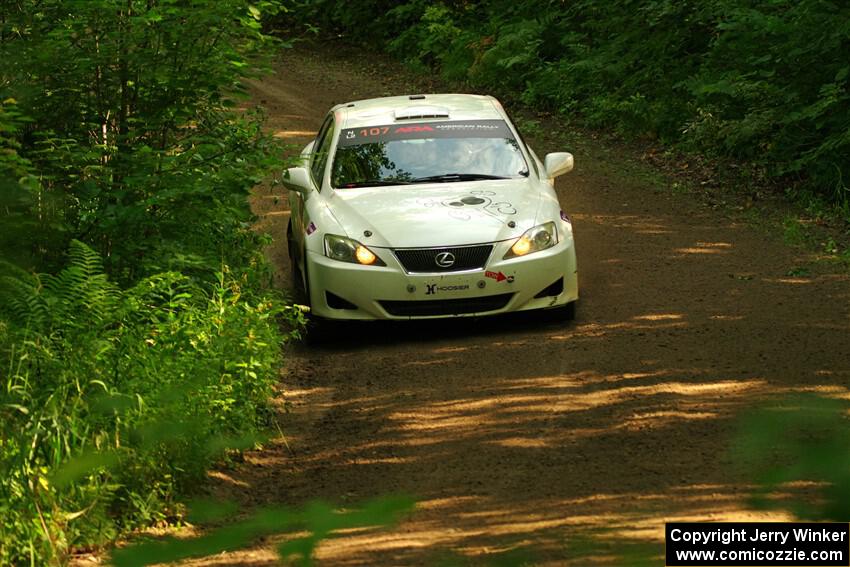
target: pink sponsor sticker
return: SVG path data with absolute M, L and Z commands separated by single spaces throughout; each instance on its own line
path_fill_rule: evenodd
M 566 222 L 571 223 L 571 220 L 569 216 L 562 210 L 560 212 L 560 218 Z
M 310 222 L 306 229 L 306 233 L 308 236 L 315 232 L 317 229 L 316 225 L 312 222 Z

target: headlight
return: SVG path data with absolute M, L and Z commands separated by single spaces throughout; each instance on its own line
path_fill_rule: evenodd
M 558 242 L 558 236 L 556 226 L 554 222 L 550 222 L 536 226 L 528 230 L 516 241 L 505 255 L 503 259 L 518 257 L 550 248 Z
M 325 255 L 330 258 L 340 261 L 364 265 L 372 265 L 383 266 L 387 265 L 370 250 L 357 241 L 341 236 L 328 234 L 324 236 Z

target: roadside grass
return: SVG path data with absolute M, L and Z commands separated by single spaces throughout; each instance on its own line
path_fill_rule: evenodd
M 582 153 L 594 170 L 619 182 L 651 190 L 686 196 L 720 214 L 759 230 L 769 237 L 778 238 L 787 245 L 798 248 L 810 254 L 814 263 L 850 271 L 850 203 L 841 206 L 828 203 L 822 198 L 809 192 L 770 183 L 753 168 L 719 159 L 714 160 L 661 147 L 648 143 L 644 146 L 634 142 L 627 142 L 612 134 L 575 126 L 569 133 L 561 133 L 563 128 L 555 117 L 552 129 L 540 133 L 539 139 L 547 147 L 562 147 Z M 525 120 L 534 124 L 534 118 Z M 577 159 L 577 169 L 582 162 Z M 534 111 L 523 109 L 522 113 Z
M 811 262 L 819 265 L 850 271 L 850 204 L 834 205 L 811 193 L 793 188 L 783 188 L 767 181 L 752 169 L 744 165 L 715 160 L 649 145 L 642 147 L 632 142 L 625 142 L 614 135 L 577 127 L 568 134 L 543 135 L 543 141 L 550 147 L 566 146 L 581 151 L 595 170 L 619 182 L 651 190 L 686 196 L 726 217 L 745 224 L 811 255 Z M 553 131 L 557 132 L 561 129 L 554 126 Z

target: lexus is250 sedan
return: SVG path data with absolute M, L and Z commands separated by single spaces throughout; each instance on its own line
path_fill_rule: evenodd
M 380 98 L 340 104 L 331 109 L 313 141 L 302 151 L 302 165 L 285 170 L 283 183 L 289 191 L 291 215 L 287 234 L 295 284 L 305 293 L 312 315 L 321 319 L 388 320 L 492 315 L 523 310 L 552 309 L 570 319 L 578 296 L 576 258 L 571 221 L 558 202 L 553 186 L 555 177 L 573 169 L 572 154 L 550 153 L 541 161 L 523 141 L 500 104 L 494 97 L 462 94 L 431 94 Z

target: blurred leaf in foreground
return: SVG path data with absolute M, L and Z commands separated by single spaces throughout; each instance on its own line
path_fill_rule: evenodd
M 753 497 L 753 504 L 762 508 L 786 508 L 801 519 L 818 520 L 847 521 L 850 516 L 850 422 L 847 417 L 848 404 L 844 401 L 813 396 L 802 396 L 784 400 L 778 405 L 757 411 L 745 419 L 732 450 L 734 455 L 746 473 L 754 479 L 759 487 Z M 774 497 L 783 484 L 797 481 L 815 482 L 819 493 L 817 498 L 795 496 L 790 499 L 778 499 Z
M 282 559 L 297 558 L 302 565 L 311 565 L 313 552 L 320 541 L 333 536 L 334 531 L 362 527 L 382 527 L 392 525 L 414 509 L 415 502 L 407 496 L 386 496 L 371 500 L 357 510 L 338 510 L 326 503 L 316 502 L 309 504 L 302 510 L 291 510 L 280 507 L 271 507 L 258 510 L 246 518 L 215 529 L 198 538 L 184 539 L 169 537 L 143 542 L 115 551 L 111 559 L 115 567 L 133 567 L 207 556 L 244 548 L 260 537 L 297 531 L 308 531 L 309 535 L 288 540 L 279 546 L 278 551 Z M 221 520 L 235 511 L 235 507 L 224 503 L 202 502 L 197 512 L 190 509 L 190 517 L 194 514 L 203 518 Z

